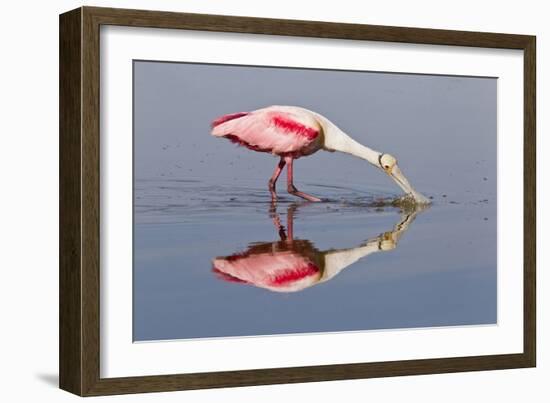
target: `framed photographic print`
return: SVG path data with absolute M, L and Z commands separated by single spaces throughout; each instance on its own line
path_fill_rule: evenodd
M 82 396 L 532 367 L 535 361 L 535 36 L 84 7 L 60 15 L 60 388 Z

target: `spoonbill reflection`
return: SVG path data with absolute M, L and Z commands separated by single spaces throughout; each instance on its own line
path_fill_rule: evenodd
M 310 240 L 298 239 L 294 238 L 293 220 L 297 205 L 293 204 L 287 209 L 287 223 L 286 228 L 282 225 L 274 204 L 271 210 L 272 218 L 279 235 L 280 240 L 272 242 L 257 242 L 250 245 L 245 251 L 228 256 L 213 259 L 213 271 L 220 279 L 230 282 L 248 284 L 278 292 L 296 292 L 317 284 L 330 280 L 344 269 L 361 259 L 373 253 L 393 250 L 402 236 L 406 232 L 418 213 L 422 208 L 418 207 L 410 211 L 403 211 L 400 221 L 389 231 L 383 233 L 355 247 L 339 249 L 319 250 Z
M 270 153 L 279 156 L 280 160 L 268 184 L 272 200 L 276 200 L 276 182 L 284 167 L 287 166 L 287 192 L 310 201 L 322 201 L 318 198 L 300 191 L 296 188 L 293 182 L 293 163 L 295 159 L 313 154 L 321 149 L 332 152 L 337 151 L 353 155 L 367 161 L 387 174 L 396 182 L 398 186 L 418 204 L 429 204 L 430 200 L 418 192 L 412 187 L 401 171 L 394 156 L 374 150 L 357 142 L 325 117 L 315 112 L 300 107 L 290 106 L 272 106 L 249 112 L 242 112 L 225 115 L 218 118 L 212 122 L 212 136 L 228 138 L 231 142 L 244 146 L 253 151 Z

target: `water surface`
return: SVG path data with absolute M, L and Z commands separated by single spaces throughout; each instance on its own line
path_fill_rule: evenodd
M 309 185 L 308 189 L 329 197 L 329 201 L 310 204 L 285 195 L 275 206 L 269 202 L 269 194 L 260 184 L 237 187 L 191 180 L 137 180 L 136 195 L 134 305 L 134 340 L 157 340 L 204 337 L 235 336 L 484 324 L 496 323 L 496 277 L 494 233 L 495 223 L 494 204 L 480 196 L 458 201 L 438 196 L 433 205 L 424 211 L 407 211 L 377 202 L 381 194 L 391 198 L 391 193 L 380 190 L 373 195 L 352 188 Z M 344 260 L 335 268 L 321 267 L 327 255 Z M 305 262 L 317 262 L 317 268 L 310 269 Z

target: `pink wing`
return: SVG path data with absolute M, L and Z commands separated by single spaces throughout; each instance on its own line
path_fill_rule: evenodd
M 317 265 L 307 258 L 291 251 L 283 251 L 285 252 L 235 255 L 223 258 L 216 258 L 213 262 L 213 270 L 222 279 L 226 281 L 245 283 L 274 291 L 285 292 L 299 291 L 318 282 L 321 275 L 321 270 Z
M 280 111 L 269 109 L 257 110 L 259 111 L 237 113 L 220 117 L 212 123 L 212 135 L 227 138 L 233 142 L 247 147 L 255 151 L 268 152 L 279 155 L 290 155 L 297 157 L 316 151 L 319 147 L 320 133 L 320 126 L 316 125 L 314 120 L 285 111 Z

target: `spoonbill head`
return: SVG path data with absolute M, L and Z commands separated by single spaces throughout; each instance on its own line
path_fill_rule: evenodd
M 392 178 L 395 182 L 406 194 L 411 195 L 416 202 L 420 204 L 429 204 L 430 200 L 420 193 L 415 190 L 411 185 L 407 179 L 402 172 L 397 163 L 397 159 L 393 156 L 389 154 L 381 154 L 379 158 L 379 165 L 382 170 Z

